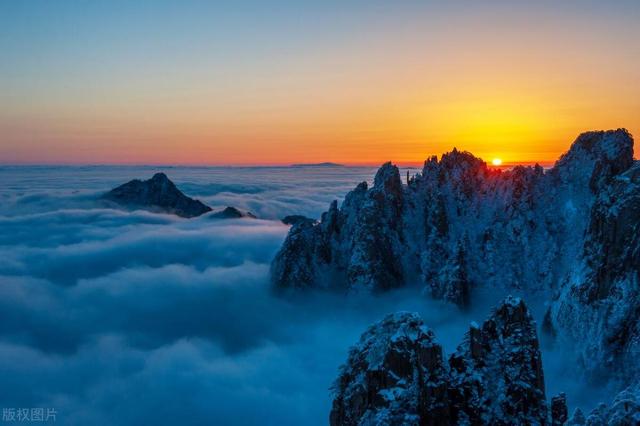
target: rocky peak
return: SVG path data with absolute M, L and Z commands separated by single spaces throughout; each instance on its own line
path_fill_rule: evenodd
M 535 323 L 524 302 L 518 298 L 508 297 L 497 307 L 480 328 L 473 323 L 463 342 L 449 360 L 451 368 L 452 400 L 460 421 L 489 424 L 540 424 L 545 422 L 547 414 L 542 363 Z
M 547 424 L 547 404 L 544 397 L 544 384 L 534 322 L 521 299 L 507 298 L 481 327 L 474 324 L 457 352 L 450 359 L 450 368 L 443 362 L 442 351 L 434 336 L 417 314 L 405 313 L 392 314 L 366 331 L 356 346 L 351 349 L 347 362 L 334 386 L 335 395 L 330 419 L 331 425 L 366 425 L 389 424 L 430 425 L 485 424 Z M 558 419 L 562 418 L 562 409 L 556 401 Z
M 335 397 L 330 417 L 331 425 L 419 424 L 427 424 L 428 419 L 446 419 L 448 414 L 446 399 L 447 381 L 441 346 L 437 343 L 433 334 L 424 324 L 422 320 L 417 314 L 404 312 L 389 315 L 385 319 L 369 328 L 362 336 L 358 344 L 352 348 L 346 365 L 342 367 L 340 376 L 334 386 Z
M 633 139 L 626 129 L 603 131 L 594 131 L 582 133 L 574 142 L 568 152 L 561 156 L 552 169 L 552 173 L 559 175 L 562 181 L 569 182 L 573 181 L 578 182 L 587 181 L 592 193 L 596 193 L 614 176 L 627 170 L 633 163 Z
M 455 148 L 450 152 L 443 155 L 439 163 L 440 167 L 448 171 L 476 172 L 486 168 L 486 164 L 483 160 L 466 151 L 460 151 Z
M 213 213 L 208 217 L 215 219 L 230 219 L 247 218 L 256 219 L 256 216 L 250 212 L 245 212 L 241 211 L 235 207 L 232 206 L 228 206 L 222 210 Z
M 387 162 L 382 165 L 377 172 L 374 179 L 374 187 L 383 190 L 388 193 L 395 194 L 401 192 L 402 185 L 399 171 L 397 167 L 390 162 Z
M 184 195 L 164 173 L 156 173 L 151 179 L 144 181 L 136 179 L 115 188 L 103 195 L 102 199 L 129 208 L 139 208 L 157 212 L 171 213 L 182 217 L 189 218 L 198 216 L 211 211 L 211 208 L 199 201 Z

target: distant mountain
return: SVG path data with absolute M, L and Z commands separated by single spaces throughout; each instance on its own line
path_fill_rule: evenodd
M 545 321 L 546 328 L 576 348 L 587 372 L 615 371 L 622 384 L 640 377 L 640 289 L 640 163 L 633 160 L 633 139 L 625 129 L 582 133 L 566 153 L 548 171 L 539 166 L 517 166 L 509 170 L 496 170 L 468 152 L 453 151 L 427 160 L 421 172 L 402 182 L 398 168 L 388 162 L 377 171 L 372 188 L 363 182 L 347 195 L 339 208 L 334 200 L 319 222 L 293 226 L 272 263 L 272 281 L 277 290 L 287 292 L 312 288 L 330 289 L 348 293 L 379 292 L 415 284 L 433 296 L 463 306 L 474 303 L 474 291 L 481 287 L 507 292 L 514 290 L 541 295 L 549 300 L 550 308 Z
M 336 163 L 330 162 L 323 162 L 319 163 L 306 163 L 292 164 L 291 167 L 345 167 L 344 165 Z
M 155 212 L 160 212 L 174 214 L 181 217 L 190 218 L 199 216 L 213 210 L 198 200 L 193 199 L 183 194 L 167 176 L 163 173 L 156 173 L 151 179 L 143 181 L 136 179 L 115 188 L 103 195 L 102 198 L 109 201 L 128 208 L 132 208 L 143 209 Z
M 251 218 L 255 220 L 256 216 L 250 212 L 244 212 L 232 206 L 228 206 L 223 210 L 211 213 L 208 217 L 215 219 L 226 219 L 247 218 Z

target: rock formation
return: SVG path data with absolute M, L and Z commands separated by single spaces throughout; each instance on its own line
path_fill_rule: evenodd
M 331 425 L 440 425 L 479 424 L 509 425 L 514 424 L 549 424 L 549 416 L 544 390 L 544 382 L 535 324 L 525 305 L 520 299 L 508 297 L 481 327 L 473 325 L 464 341 L 447 362 L 433 334 L 416 313 L 394 313 L 365 331 L 357 345 L 353 347 L 334 387 L 334 399 L 330 419 Z
M 156 173 L 151 179 L 144 181 L 136 179 L 115 188 L 103 195 L 103 199 L 121 206 L 128 208 L 149 210 L 155 212 L 160 212 L 174 214 L 181 217 L 188 218 L 199 216 L 210 211 L 212 209 L 198 200 L 195 200 L 184 195 L 164 173 Z
M 548 324 L 559 333 L 559 338 L 578 345 L 584 366 L 595 373 L 610 374 L 611 370 L 617 370 L 619 378 L 623 382 L 640 375 L 640 366 L 637 362 L 637 356 L 640 351 L 640 295 L 638 288 L 640 281 L 640 163 L 636 163 L 625 172 L 616 176 L 606 190 L 600 193 L 591 212 L 585 243 L 579 260 L 573 273 L 568 275 L 555 295 L 548 317 Z
M 470 153 L 454 150 L 438 159 L 433 157 L 426 161 L 421 173 L 412 176 L 403 185 L 398 169 L 388 162 L 377 171 L 372 188 L 364 181 L 347 194 L 340 207 L 334 201 L 318 223 L 309 222 L 292 228 L 272 263 L 272 281 L 277 290 L 288 291 L 309 288 L 327 288 L 349 293 L 365 291 L 376 292 L 412 285 L 442 299 L 464 306 L 474 303 L 474 290 L 480 286 L 505 294 L 515 290 L 527 294 L 536 293 L 552 301 L 545 322 L 546 328 L 577 349 L 586 372 L 608 374 L 614 368 L 623 382 L 640 377 L 640 365 L 636 361 L 640 346 L 640 163 L 633 161 L 633 139 L 625 129 L 582 133 L 551 169 L 518 166 L 506 171 L 491 168 Z
M 592 207 L 600 195 L 610 190 L 613 181 L 633 165 L 633 140 L 625 130 L 591 132 L 580 135 L 566 154 L 547 172 L 541 166 L 529 167 L 519 166 L 507 171 L 493 169 L 471 154 L 454 150 L 438 160 L 434 157 L 425 162 L 422 172 L 410 178 L 407 185 L 402 184 L 398 168 L 389 163 L 384 164 L 377 173 L 371 188 L 364 181 L 346 196 L 340 207 L 334 201 L 319 223 L 293 229 L 272 263 L 272 277 L 275 286 L 282 289 L 327 287 L 349 292 L 382 291 L 412 284 L 427 288 L 435 297 L 447 299 L 462 305 L 468 303 L 476 283 L 507 290 L 552 291 L 573 268 L 584 245 Z

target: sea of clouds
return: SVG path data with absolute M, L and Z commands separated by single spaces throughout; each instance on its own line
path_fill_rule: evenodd
M 469 313 L 430 300 L 414 288 L 381 296 L 346 297 L 313 293 L 288 299 L 274 296 L 269 287 L 269 265 L 289 229 L 277 219 L 293 213 L 318 218 L 332 199 L 340 199 L 360 181 L 373 179 L 374 168 L 303 167 L 255 168 L 44 167 L 0 167 L 0 406 L 4 408 L 43 407 L 56 409 L 58 423 L 75 425 L 148 424 L 301 425 L 326 424 L 331 402 L 330 388 L 350 348 L 367 326 L 395 310 L 419 311 L 449 353 L 456 347 L 471 320 L 482 321 L 500 295 L 490 294 Z M 184 192 L 217 209 L 230 205 L 255 213 L 260 219 L 213 220 L 209 218 L 183 219 L 168 215 L 108 209 L 97 199 L 105 191 L 132 178 L 150 178 L 155 171 L 164 171 Z M 544 354 L 549 392 L 566 389 L 575 400 L 597 399 L 591 391 L 587 393 L 568 373 L 569 362 L 563 351 L 549 346 Z M 542 305 L 535 314 L 541 321 Z

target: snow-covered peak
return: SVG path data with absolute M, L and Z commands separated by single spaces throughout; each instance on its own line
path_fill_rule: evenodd
M 626 129 L 621 129 L 616 130 L 586 132 L 580 135 L 572 145 L 568 152 L 561 156 L 552 169 L 551 174 L 559 177 L 562 182 L 574 185 L 575 189 L 580 189 L 586 185 L 594 195 L 600 192 L 608 183 L 612 177 L 626 171 L 633 163 L 633 139 Z
M 433 333 L 424 323 L 422 319 L 417 313 L 407 312 L 396 312 L 389 315 L 379 322 L 370 327 L 361 337 L 359 344 L 355 348 L 361 354 L 365 354 L 365 358 L 369 368 L 374 369 L 382 367 L 385 362 L 385 354 L 389 347 L 402 348 L 405 350 L 410 350 L 412 346 L 430 348 L 438 344 Z
M 616 129 L 618 130 L 596 131 L 591 131 L 580 134 L 570 147 L 569 151 L 558 160 L 557 165 L 561 165 L 573 161 L 581 161 L 586 156 L 596 159 L 602 159 L 619 162 L 622 168 L 625 169 L 629 166 L 633 159 L 633 140 L 629 132 L 625 129 Z
M 347 362 L 342 368 L 334 387 L 334 398 L 330 421 L 332 425 L 403 425 L 436 424 L 447 425 L 470 424 L 546 424 L 548 415 L 535 326 L 524 303 L 519 299 L 507 298 L 481 328 L 473 327 L 463 346 L 470 349 L 460 350 L 450 358 L 450 366 L 443 361 L 441 346 L 437 344 L 433 334 L 417 314 L 402 312 L 390 315 L 372 326 L 363 334 L 358 344 L 351 349 Z M 560 398 L 556 398 L 556 413 L 564 413 L 559 404 Z M 508 333 L 504 328 L 496 329 L 496 323 L 511 327 Z
M 387 162 L 380 167 L 375 176 L 374 181 L 374 188 L 378 189 L 391 194 L 400 194 L 402 190 L 402 184 L 398 168 L 390 162 Z

